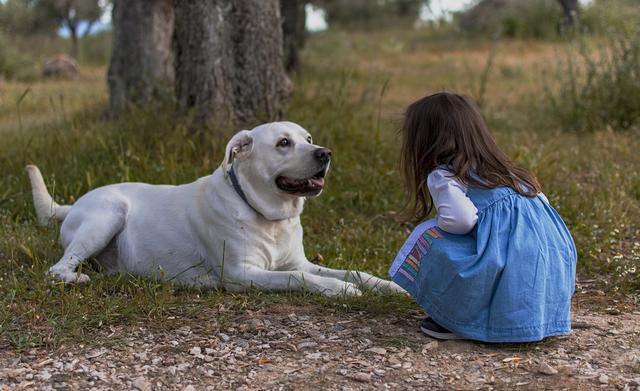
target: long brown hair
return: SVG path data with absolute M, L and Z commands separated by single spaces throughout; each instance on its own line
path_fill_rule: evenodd
M 452 176 L 467 186 L 483 188 L 509 187 L 518 193 L 532 198 L 540 192 L 541 186 L 533 174 L 526 170 L 515 165 L 499 147 L 489 132 L 478 107 L 471 98 L 453 93 L 442 92 L 424 97 L 413 103 L 407 108 L 401 132 L 403 140 L 401 155 L 401 170 L 404 176 L 408 196 L 403 215 L 403 221 L 420 221 L 425 219 L 433 209 L 433 202 L 426 185 L 427 175 L 440 166 L 446 166 L 451 172 Z

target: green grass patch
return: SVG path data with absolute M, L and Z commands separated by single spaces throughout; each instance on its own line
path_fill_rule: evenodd
M 576 48 L 569 49 L 553 74 L 553 78 L 547 93 L 550 111 L 565 129 L 583 131 L 591 131 L 608 128 L 622 130 L 640 129 L 640 30 L 633 32 L 618 32 L 596 42 L 600 49 L 594 51 L 591 42 L 580 41 Z

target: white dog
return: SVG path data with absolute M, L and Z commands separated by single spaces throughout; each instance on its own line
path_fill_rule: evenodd
M 241 131 L 229 141 L 222 164 L 212 175 L 201 178 L 192 183 L 178 186 L 124 183 L 105 186 L 88 192 L 72 205 L 57 205 L 49 195 L 38 167 L 31 165 L 27 167 L 39 224 L 48 224 L 51 219 L 62 220 L 61 241 L 65 250 L 62 258 L 48 272 L 65 283 L 85 283 L 90 277 L 75 270 L 83 260 L 94 257 L 106 272 L 122 272 L 168 280 L 184 285 L 242 291 L 251 288 L 278 291 L 305 289 L 331 296 L 340 294 L 358 295 L 361 288 L 398 292 L 403 290 L 397 285 L 362 272 L 330 269 L 309 262 L 304 254 L 300 218 L 305 198 L 319 195 L 323 189 L 331 157 L 331 150 L 313 144 L 310 134 L 299 125 L 289 122 L 276 122 Z

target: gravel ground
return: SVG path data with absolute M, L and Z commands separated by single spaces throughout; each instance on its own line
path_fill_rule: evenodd
M 200 390 L 321 389 L 325 390 L 402 389 L 605 389 L 640 390 L 640 312 L 618 313 L 599 313 L 577 310 L 574 316 L 575 330 L 571 336 L 551 339 L 536 344 L 490 345 L 464 341 L 437 342 L 420 334 L 417 328 L 421 314 L 406 318 L 346 312 L 332 313 L 323 307 L 271 305 L 258 311 L 230 315 L 220 322 L 216 321 L 220 308 L 194 319 L 175 319 L 161 330 L 135 325 L 110 328 L 96 337 L 91 345 L 62 345 L 54 350 L 34 349 L 20 353 L 12 351 L 0 351 L 0 389 L 77 389 Z

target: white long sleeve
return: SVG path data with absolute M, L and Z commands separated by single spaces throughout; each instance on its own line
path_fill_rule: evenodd
M 466 187 L 455 179 L 450 172 L 443 169 L 436 169 L 427 177 L 427 185 L 435 206 L 437 213 L 437 222 L 439 227 L 447 232 L 455 234 L 465 234 L 471 231 L 474 227 L 477 221 L 477 209 L 470 199 L 466 195 Z

